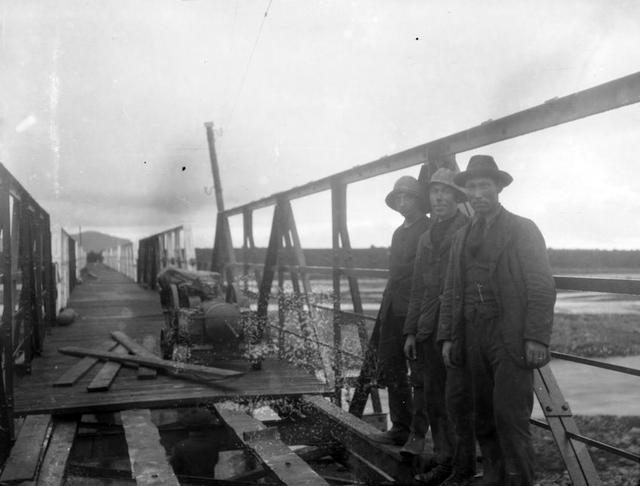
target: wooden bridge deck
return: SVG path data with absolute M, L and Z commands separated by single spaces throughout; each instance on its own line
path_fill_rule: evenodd
M 149 380 L 138 380 L 136 369 L 122 367 L 107 392 L 87 392 L 87 386 L 103 365 L 99 362 L 71 387 L 54 387 L 52 383 L 80 359 L 58 353 L 58 348 L 71 345 L 91 348 L 109 340 L 111 331 L 120 330 L 139 341 L 149 334 L 158 337 L 164 320 L 157 292 L 143 289 L 123 275 L 98 263 L 89 267 L 98 279 L 85 281 L 74 290 L 68 305 L 80 314 L 74 323 L 66 327 L 53 327 L 46 337 L 42 355 L 33 361 L 31 373 L 19 379 L 15 385 L 15 415 L 43 414 L 95 413 L 140 408 L 157 408 L 196 404 L 200 402 L 242 398 L 292 396 L 327 393 L 327 388 L 312 375 L 279 360 L 266 360 L 261 371 L 249 371 L 244 375 L 214 384 L 203 384 L 165 375 Z

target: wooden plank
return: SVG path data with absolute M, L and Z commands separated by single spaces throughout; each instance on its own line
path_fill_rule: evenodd
M 64 476 L 67 463 L 77 429 L 77 420 L 55 419 L 54 426 L 51 438 L 41 466 L 37 481 L 35 486 L 62 486 L 64 483 Z
M 168 462 L 166 451 L 160 442 L 160 437 L 157 427 L 152 423 L 150 410 L 146 409 L 139 410 L 128 410 L 120 413 L 128 449 L 132 474 L 138 486 L 179 486 L 179 482 L 174 473 L 172 468 Z
M 110 334 L 115 340 L 125 347 L 132 353 L 136 355 L 141 357 L 153 359 L 157 359 L 158 356 L 144 347 L 122 331 L 114 331 Z M 152 335 L 148 337 L 153 339 Z
M 99 360 L 93 357 L 84 357 L 74 365 L 71 367 L 52 384 L 55 387 L 71 386 L 92 368 Z M 102 343 L 94 349 L 97 351 L 109 351 L 116 347 L 117 343 L 111 340 L 109 340 Z
M 378 429 L 343 410 L 321 396 L 311 396 L 305 395 L 301 404 L 304 415 L 309 417 L 317 426 L 329 429 L 336 440 L 343 444 L 346 449 L 365 460 L 362 464 L 371 463 L 402 484 L 413 484 L 413 474 L 410 463 L 405 462 L 399 452 L 400 448 L 378 443 L 370 439 L 370 435 L 379 433 Z M 378 470 L 370 472 L 374 475 L 378 474 Z
M 287 446 L 279 438 L 276 429 L 267 429 L 261 422 L 242 412 L 224 409 L 216 406 L 216 410 L 222 419 L 235 433 L 240 441 L 257 455 L 264 464 L 280 481 L 286 485 L 329 486 L 327 482 Z
M 154 353 L 156 346 L 156 341 L 154 336 L 150 335 L 145 336 L 144 341 L 142 345 L 137 342 L 123 332 L 121 331 L 115 331 L 110 334 L 114 339 L 127 348 L 132 353 L 138 356 L 148 358 L 155 359 L 160 357 Z M 140 366 L 137 373 L 138 379 L 154 379 L 157 375 L 157 370 L 148 367 Z
M 157 348 L 157 341 L 155 337 L 150 335 L 148 335 L 143 338 L 142 346 L 145 350 L 149 352 L 151 356 L 158 357 Z M 150 368 L 141 366 L 138 369 L 137 375 L 138 379 L 152 379 L 156 378 L 157 374 L 157 370 Z
M 39 462 L 46 444 L 47 435 L 51 421 L 51 415 L 31 415 L 26 418 L 21 428 L 16 441 L 6 462 L 0 478 L 0 482 L 13 483 L 24 481 L 29 481 L 35 478 Z
M 115 379 L 123 363 L 113 361 L 109 361 L 105 363 L 87 387 L 87 391 L 91 392 L 108 391 L 112 383 Z M 113 354 L 120 355 L 127 355 L 127 350 L 123 345 L 118 345 L 113 351 Z
M 547 365 L 539 369 L 534 370 L 534 390 L 558 448 L 566 467 L 572 482 L 575 486 L 599 486 L 601 482 L 591 459 L 586 445 L 582 443 L 573 441 L 568 436 L 566 432 L 579 433 L 576 423 L 555 379 L 550 367 Z
M 347 184 L 421 164 L 436 156 L 460 153 L 589 116 L 635 103 L 640 102 L 640 71 L 630 75 L 581 91 L 562 97 L 552 99 L 534 107 L 494 120 L 490 120 L 471 128 L 379 159 L 290 189 L 249 203 L 226 210 L 224 214 L 228 216 L 273 205 L 280 200 L 290 200 L 303 197 L 330 189 L 333 181 L 338 180 Z
M 220 379 L 239 376 L 245 372 L 231 370 L 215 367 L 199 365 L 155 358 L 145 358 L 134 355 L 122 355 L 111 352 L 99 352 L 88 349 L 75 346 L 66 346 L 58 349 L 59 353 L 75 356 L 91 356 L 103 359 L 115 361 L 121 363 L 130 363 L 149 367 L 165 371 L 176 376 L 184 375 L 188 373 L 194 374 L 200 373 L 212 379 Z

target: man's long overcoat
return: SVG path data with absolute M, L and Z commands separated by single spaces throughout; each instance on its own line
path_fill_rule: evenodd
M 490 231 L 497 234 L 497 244 L 490 249 L 489 278 L 492 290 L 497 299 L 500 311 L 499 321 L 503 343 L 509 353 L 519 365 L 525 367 L 524 340 L 532 340 L 548 345 L 550 341 L 556 292 L 544 239 L 536 225 L 530 220 L 501 209 L 502 213 L 498 215 Z M 453 242 L 439 321 L 438 341 L 452 340 L 452 360 L 461 365 L 464 355 L 465 344 L 464 309 L 464 246 L 471 223 L 462 228 L 456 235 Z

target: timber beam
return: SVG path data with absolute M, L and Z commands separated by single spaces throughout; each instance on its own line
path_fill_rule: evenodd
M 413 474 L 410 463 L 405 462 L 399 452 L 399 448 L 377 443 L 370 438 L 371 434 L 379 433 L 378 429 L 345 411 L 322 397 L 305 395 L 301 404 L 304 414 L 312 418 L 319 426 L 324 427 L 331 431 L 333 438 L 339 441 L 361 466 L 367 467 L 372 476 L 387 479 L 392 478 L 400 484 L 413 483 Z
M 253 210 L 273 205 L 279 200 L 290 200 L 329 190 L 336 181 L 345 184 L 352 183 L 424 163 L 428 161 L 467 151 L 558 125 L 639 102 L 640 98 L 640 72 L 632 74 L 567 96 L 552 99 L 534 107 L 494 120 L 490 120 L 469 129 L 456 133 L 338 173 L 225 211 L 226 216 L 241 214 L 247 210 Z
M 216 406 L 216 411 L 227 427 L 235 433 L 240 443 L 251 451 L 265 466 L 281 484 L 288 485 L 328 486 L 329 484 L 282 441 L 276 429 L 266 427 L 263 423 L 247 414 L 242 412 L 226 409 Z

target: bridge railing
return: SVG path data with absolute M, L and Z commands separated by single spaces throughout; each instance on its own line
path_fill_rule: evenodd
M 135 254 L 134 246 L 133 242 L 129 242 L 104 250 L 102 254 L 104 264 L 125 275 L 135 281 L 137 278 L 137 264 Z
M 364 315 L 358 280 L 359 275 L 372 275 L 372 271 L 355 269 L 351 257 L 351 247 L 347 221 L 347 188 L 349 184 L 410 167 L 421 166 L 419 179 L 425 183 L 437 169 L 443 167 L 459 170 L 455 158 L 457 154 L 572 121 L 640 102 L 640 72 L 592 88 L 548 101 L 542 104 L 496 120 L 490 120 L 477 126 L 332 175 L 231 209 L 225 209 L 219 200 L 211 268 L 225 274 L 228 284 L 237 283 L 239 268 L 245 282 L 255 275 L 257 291 L 257 319 L 259 329 L 265 329 L 269 322 L 268 309 L 275 277 L 281 290 L 287 274 L 303 310 L 312 313 L 315 305 L 308 299 L 312 292 L 309 277 L 311 273 L 322 272 L 332 277 L 333 299 L 329 307 L 333 312 L 333 346 L 335 353 L 331 366 L 334 372 L 335 401 L 341 404 L 344 381 L 343 373 L 342 326 L 346 316 L 358 325 L 358 332 L 363 350 L 369 350 L 367 333 L 364 324 Z M 573 437 L 578 435 L 571 413 L 555 402 L 561 394 L 550 370 L 546 366 L 543 373 L 536 373 L 536 390 L 547 420 L 574 484 L 579 485 L 595 485 L 600 483 L 586 448 Z M 333 261 L 331 267 L 312 268 L 307 265 L 296 227 L 291 200 L 330 190 L 331 200 Z M 247 262 L 237 263 L 231 236 L 229 218 L 241 214 L 243 231 L 243 255 L 255 247 L 253 232 L 253 214 L 256 209 L 274 206 L 273 218 L 267 252 L 262 268 L 252 268 Z M 365 354 L 363 369 L 349 411 L 360 416 L 370 392 L 375 410 L 380 408 L 375 396 L 376 390 L 366 385 L 367 368 L 371 358 Z M 341 303 L 341 281 L 347 279 L 353 312 L 344 313 Z M 212 126 L 205 123 L 216 184 L 217 159 L 215 155 Z M 595 285 L 598 290 L 602 282 L 594 284 L 585 279 L 569 281 L 559 279 L 559 288 Z M 623 285 L 619 282 L 608 282 L 610 286 Z
M 195 270 L 196 266 L 195 250 L 193 246 L 191 230 L 188 226 L 181 225 L 139 240 L 138 245 L 137 276 L 137 282 L 147 285 L 150 289 L 155 289 L 157 276 L 162 270 L 170 266 Z
M 0 459 L 3 457 L 13 436 L 13 385 L 16 366 L 28 372 L 31 360 L 41 350 L 47 328 L 54 322 L 56 314 L 56 288 L 52 258 L 50 222 L 49 216 L 4 166 L 0 163 L 0 225 L 2 248 L 0 262 L 2 298 L 0 304 L 2 309 L 0 363 Z
M 56 288 L 56 302 L 55 309 L 58 311 L 66 307 L 71 293 L 80 280 L 81 271 L 86 265 L 87 256 L 86 252 L 72 236 L 63 228 L 53 224 L 51 232 L 51 238 L 52 258 L 54 266 L 54 277 Z

